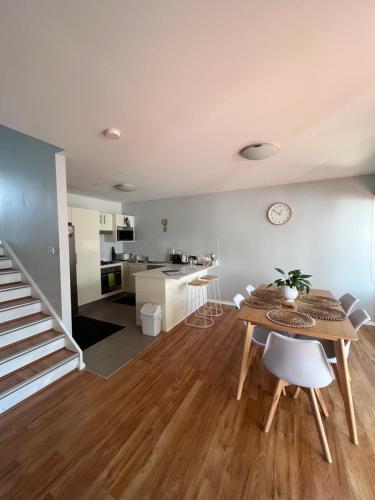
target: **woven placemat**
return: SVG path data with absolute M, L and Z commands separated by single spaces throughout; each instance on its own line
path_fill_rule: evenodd
M 342 311 L 331 307 L 319 306 L 306 305 L 298 308 L 298 311 L 308 315 L 309 316 L 314 318 L 323 320 L 340 321 L 344 320 L 346 318 L 346 314 Z
M 253 298 L 249 298 L 244 301 L 245 305 L 246 305 L 253 308 L 260 309 L 265 309 L 270 310 L 279 309 L 283 306 L 282 305 L 281 303 L 274 300 L 268 298 L 264 299 L 258 298 L 259 297 L 255 297 Z
M 267 318 L 274 323 L 282 325 L 287 327 L 298 328 L 310 328 L 316 324 L 315 320 L 309 316 L 300 312 L 291 311 L 283 310 L 276 310 L 274 311 L 270 311 L 266 313 Z
M 272 299 L 281 298 L 281 294 L 279 290 L 271 289 L 258 289 L 251 292 L 252 296 L 258 297 L 264 299 Z
M 330 297 L 314 295 L 301 295 L 300 297 L 301 301 L 308 303 L 312 305 L 321 306 L 326 306 L 333 307 L 340 306 L 340 302 L 337 300 Z

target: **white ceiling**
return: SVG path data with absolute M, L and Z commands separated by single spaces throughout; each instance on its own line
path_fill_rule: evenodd
M 36 0 L 28 1 L 2 0 L 0 10 L 0 123 L 60 146 L 67 152 L 69 191 L 114 200 L 141 200 L 348 176 L 375 172 L 375 2 L 371 0 L 269 0 L 265 2 L 250 0 Z M 267 160 L 252 162 L 237 156 L 243 146 L 256 141 L 276 142 L 281 153 Z M 141 189 L 129 194 L 112 191 L 112 185 L 122 181 L 137 184 Z M 118 127 L 123 134 L 119 141 L 108 141 L 99 134 L 105 127 Z

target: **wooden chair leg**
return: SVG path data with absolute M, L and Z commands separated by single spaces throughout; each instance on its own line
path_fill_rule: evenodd
M 285 381 L 281 379 L 279 379 L 276 385 L 273 395 L 273 401 L 268 414 L 264 430 L 266 432 L 268 432 L 272 423 L 274 415 L 276 411 L 277 407 L 283 388 L 287 385 Z
M 325 403 L 323 396 L 320 389 L 315 389 L 315 392 L 319 403 L 323 413 L 325 417 L 328 417 L 329 415 L 328 410 Z
M 317 399 L 316 394 L 314 389 L 310 388 L 308 391 L 310 401 L 313 412 L 315 422 L 318 432 L 319 436 L 326 458 L 329 463 L 332 463 L 332 460 L 327 439 L 326 436 L 323 424 L 321 417 Z
M 285 387 L 283 387 L 282 392 L 283 396 L 284 396 L 288 395 L 286 393 Z
M 298 396 L 301 390 L 301 388 L 297 386 L 293 395 L 294 400 L 295 399 L 299 397 Z

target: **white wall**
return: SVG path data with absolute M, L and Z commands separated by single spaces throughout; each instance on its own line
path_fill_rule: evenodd
M 237 191 L 127 204 L 123 204 L 123 212 L 136 216 L 136 242 L 133 249 L 154 259 L 164 258 L 171 246 L 178 242 L 188 245 L 195 241 L 202 246 L 206 244 L 207 248 L 196 248 L 202 253 L 211 251 L 211 245 L 219 239 L 220 274 L 222 279 L 223 300 L 231 300 L 236 292 L 242 291 L 249 282 L 255 285 L 272 281 L 278 276 L 273 267 L 280 267 L 287 270 L 298 268 L 312 275 L 313 287 L 329 289 L 337 295 L 350 291 L 358 296 L 371 315 L 375 315 L 375 292 L 372 247 L 374 229 L 373 224 L 373 211 L 375 187 L 375 175 L 361 177 Z M 277 201 L 284 201 L 292 207 L 293 215 L 289 223 L 283 226 L 274 226 L 267 221 L 266 212 L 269 205 Z M 160 221 L 163 217 L 169 220 L 167 233 L 163 233 Z
M 118 202 L 115 202 L 86 196 L 68 193 L 68 205 L 73 207 L 90 209 L 105 213 L 122 214 L 122 204 Z

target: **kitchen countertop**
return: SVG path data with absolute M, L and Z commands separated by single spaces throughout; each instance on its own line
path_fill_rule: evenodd
M 207 271 L 214 268 L 218 266 L 217 264 L 211 266 L 195 265 L 185 264 L 187 265 L 179 264 L 168 264 L 168 265 L 154 269 L 146 271 L 142 271 L 134 274 L 136 278 L 140 277 L 144 278 L 159 279 L 170 279 L 177 280 L 185 278 L 187 276 L 192 275 L 198 273 L 202 271 Z M 174 269 L 179 271 L 183 274 L 175 276 L 169 276 L 163 273 L 163 271 Z

